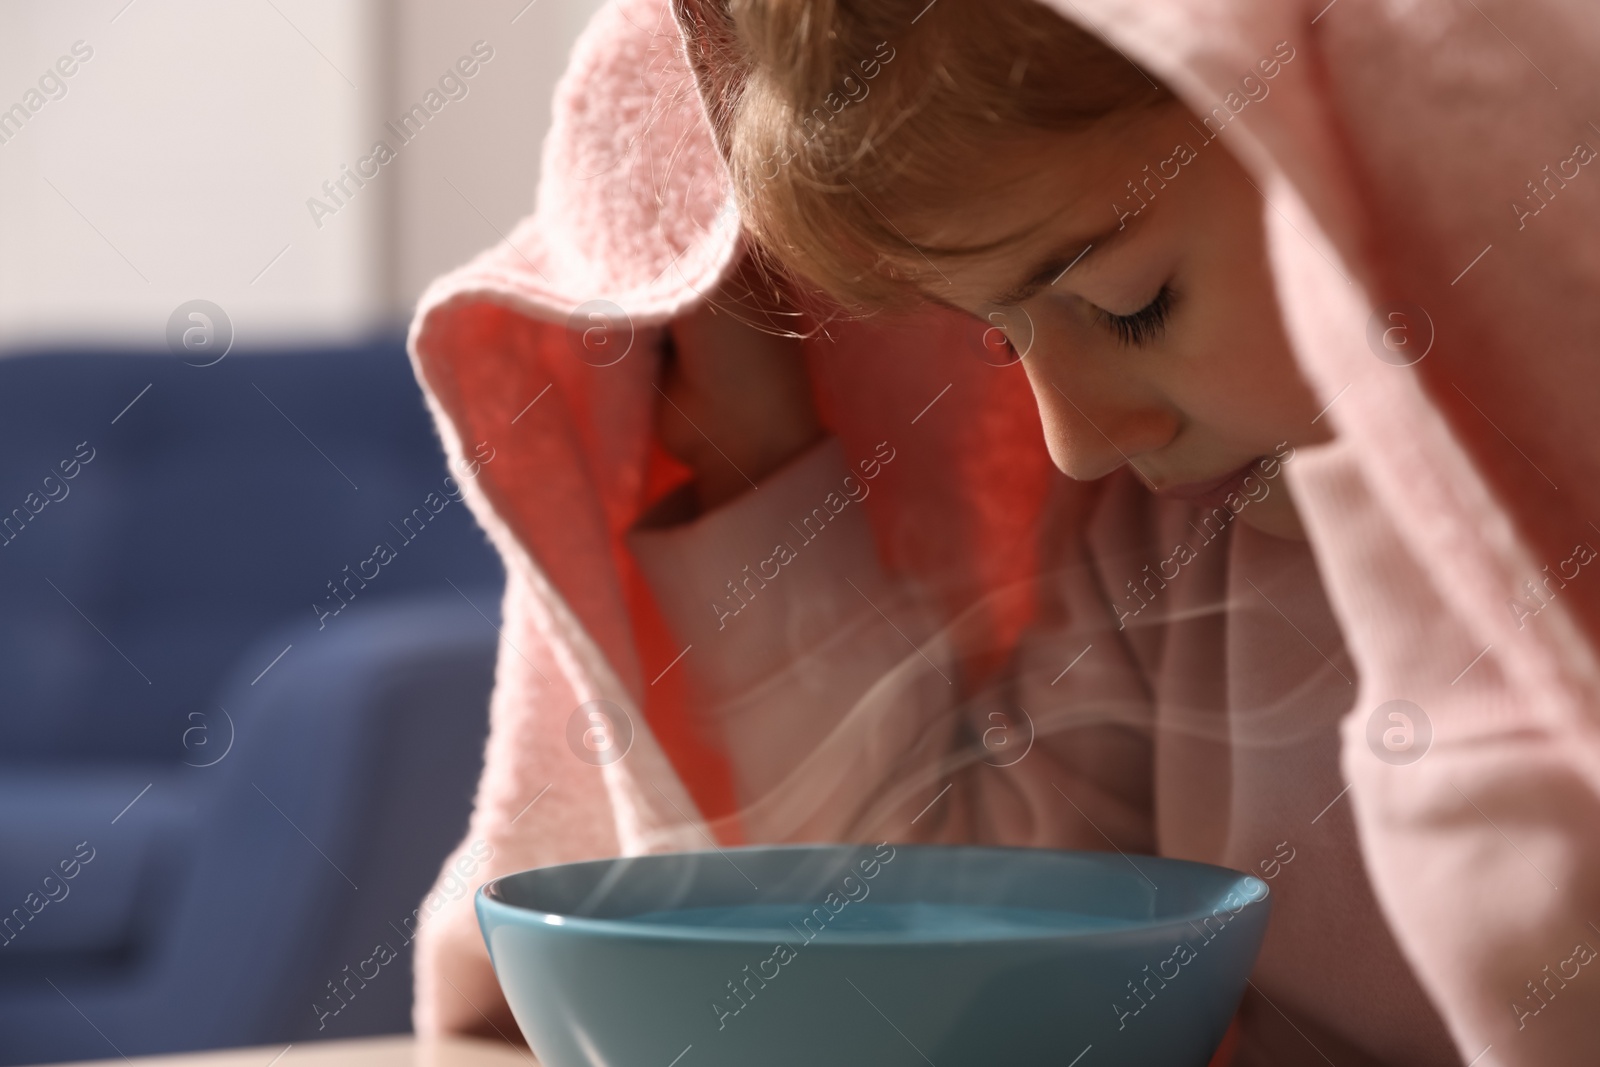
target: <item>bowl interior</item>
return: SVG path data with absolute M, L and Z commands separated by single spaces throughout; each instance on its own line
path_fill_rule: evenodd
M 1037 937 L 1047 933 L 1084 933 L 1206 917 L 1232 897 L 1233 906 L 1265 896 L 1265 884 L 1232 870 L 1184 861 L 1107 853 L 959 846 L 855 846 L 831 845 L 746 848 L 619 858 L 533 869 L 493 880 L 482 889 L 485 900 L 533 913 L 546 923 L 714 939 L 761 939 L 827 904 L 834 934 L 866 939 L 933 940 Z

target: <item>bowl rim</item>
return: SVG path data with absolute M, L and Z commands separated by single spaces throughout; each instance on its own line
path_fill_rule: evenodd
M 498 876 L 481 884 L 472 897 L 481 925 L 487 912 L 498 914 L 502 920 L 615 939 L 746 944 L 768 944 L 775 931 L 769 929 L 676 926 L 662 923 L 641 923 L 625 918 L 598 918 L 550 911 L 512 903 L 492 895 L 504 881 L 538 871 L 656 856 L 711 858 L 758 852 L 818 852 L 845 849 L 872 849 L 874 845 L 853 843 L 806 843 L 798 844 L 764 844 L 607 857 L 527 868 Z M 972 945 L 990 943 L 1111 940 L 1194 924 L 1215 916 L 1219 909 L 1210 907 L 1100 929 L 952 935 L 925 931 L 853 931 L 827 940 L 826 947 L 836 950 L 857 946 L 912 945 Z M 1231 920 L 1259 905 L 1271 905 L 1271 888 L 1265 880 L 1243 871 L 1204 862 L 1171 857 L 1093 850 L 955 844 L 887 843 L 897 851 L 988 853 L 1072 856 L 1107 862 L 1121 858 L 1148 880 L 1133 859 L 1150 861 L 1169 870 L 1186 868 L 1212 872 L 1219 880 L 1219 899 L 1243 886 L 1257 885 L 1263 890 L 1259 896 L 1247 897 L 1237 910 L 1221 909 Z M 812 939 L 801 939 L 802 946 L 812 944 Z

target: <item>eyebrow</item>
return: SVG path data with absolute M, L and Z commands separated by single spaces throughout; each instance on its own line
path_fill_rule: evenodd
M 1086 239 L 1077 239 L 1047 257 L 1025 281 L 992 298 L 989 303 L 1004 306 L 1018 304 L 1057 282 L 1069 271 L 1094 252 L 1102 250 L 1124 232 L 1124 228 L 1108 230 Z

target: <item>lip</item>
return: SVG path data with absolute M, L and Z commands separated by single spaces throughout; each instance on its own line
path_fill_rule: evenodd
M 1251 471 L 1256 461 L 1251 461 L 1214 479 L 1173 485 L 1156 490 L 1157 494 L 1166 497 L 1194 501 L 1206 500 L 1226 495 L 1228 491 L 1236 488 Z

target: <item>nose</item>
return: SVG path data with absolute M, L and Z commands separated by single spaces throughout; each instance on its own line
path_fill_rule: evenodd
M 1101 478 L 1126 463 L 1142 474 L 1140 456 L 1166 446 L 1177 434 L 1181 420 L 1162 399 L 1134 380 L 1100 374 L 1063 372 L 1062 366 L 1073 359 L 1048 359 L 1036 351 L 1023 361 L 1040 413 L 1049 454 L 1059 470 L 1076 481 Z

